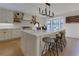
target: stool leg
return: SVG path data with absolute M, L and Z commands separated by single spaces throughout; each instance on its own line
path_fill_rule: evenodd
M 45 43 L 42 53 L 42 57 L 44 54 L 45 50 L 48 50 L 44 48 L 46 48 L 46 44 Z
M 52 51 L 54 56 L 55 56 L 55 55 L 54 51 Z
M 65 38 L 64 40 L 64 48 L 65 48 L 67 43 Z
M 44 50 L 45 48 L 45 44 L 41 55 L 43 56 Z
M 51 55 L 51 43 L 49 43 L 49 48 L 48 49 L 50 57 Z
M 62 53 L 63 50 L 63 43 L 65 43 L 61 40 L 59 44 L 60 44 L 60 49 Z
M 53 47 L 51 48 L 54 56 L 55 56 L 55 52 L 54 54 L 55 50 L 55 46 L 51 46 Z
M 56 47 L 57 57 L 59 55 L 58 52 L 58 47 L 56 42 Z

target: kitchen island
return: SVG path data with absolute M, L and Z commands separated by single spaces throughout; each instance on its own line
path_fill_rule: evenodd
M 37 30 L 21 30 L 22 33 L 21 38 L 22 36 L 22 41 L 21 42 L 24 54 L 24 55 L 31 56 L 41 56 L 41 52 L 42 52 L 44 46 L 44 42 L 41 40 L 45 37 L 50 37 L 54 38 L 56 33 L 59 33 L 57 32 L 61 31 L 65 29 L 62 29 L 58 31 L 51 31 Z

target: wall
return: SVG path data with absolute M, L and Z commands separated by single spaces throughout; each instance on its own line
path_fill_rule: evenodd
M 4 9 L 5 8 L 0 8 L 0 23 L 13 23 L 13 13 L 15 11 Z M 24 16 L 24 18 L 22 22 L 20 23 L 14 23 L 16 25 L 20 27 L 23 26 L 31 26 L 33 24 L 30 24 L 31 20 L 32 17 L 30 16 L 33 16 L 25 13 Z M 36 18 L 38 22 L 42 25 L 44 25 L 45 21 L 45 19 L 40 17 L 38 17 Z
M 65 26 L 66 32 L 66 36 L 69 37 L 75 38 L 79 38 L 79 23 L 66 23 Z M 66 19 L 65 18 L 65 20 L 66 20 Z
M 13 21 L 13 12 L 2 8 L 0 8 L 0 23 L 4 23 L 2 22 L 8 23 L 12 23 Z
M 64 26 L 66 30 L 66 36 L 69 37 L 75 38 L 79 38 L 79 23 L 65 23 L 65 26 Z M 61 14 L 60 16 L 56 16 L 58 17 L 62 16 Z M 65 14 L 64 17 L 66 17 Z M 69 14 L 68 16 L 70 16 Z M 66 19 L 65 20 L 66 22 Z
M 79 38 L 79 23 L 70 23 L 65 25 L 66 31 L 66 36 L 69 37 L 75 38 Z
M 32 17 L 33 16 L 25 13 L 24 16 L 23 21 L 21 23 L 22 26 L 25 26 L 23 25 L 28 26 L 29 24 L 29 26 L 33 25 L 29 22 L 31 22 Z M 44 25 L 46 23 L 46 19 L 44 18 L 38 17 L 37 15 L 36 20 L 41 24 L 39 25 Z

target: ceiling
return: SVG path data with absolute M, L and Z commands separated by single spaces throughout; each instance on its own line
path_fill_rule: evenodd
M 45 4 L 39 3 L 0 3 L 0 7 L 3 8 L 9 9 L 15 11 L 19 11 L 32 15 L 34 15 L 42 17 L 39 13 L 38 10 L 39 7 L 42 7 L 43 9 L 44 5 Z M 52 9 L 50 10 L 54 11 L 55 15 L 55 16 L 64 15 L 68 16 L 69 15 L 79 15 L 79 4 L 77 3 L 51 3 L 52 7 Z

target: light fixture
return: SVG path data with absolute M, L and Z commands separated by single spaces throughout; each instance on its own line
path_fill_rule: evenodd
M 51 11 L 51 4 L 49 3 L 45 3 L 46 7 L 45 6 L 44 10 L 40 8 L 39 9 L 39 14 L 51 17 L 54 17 L 54 12 Z

